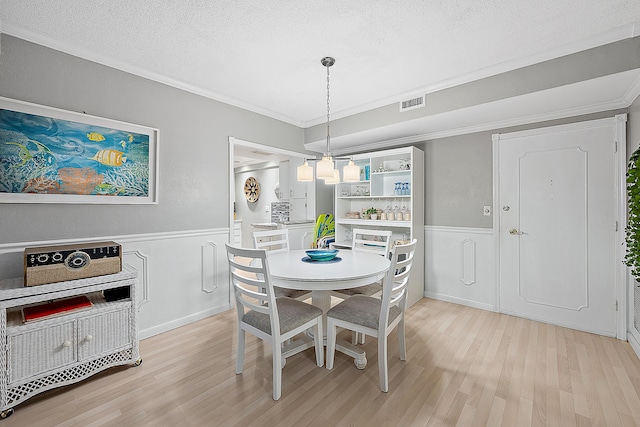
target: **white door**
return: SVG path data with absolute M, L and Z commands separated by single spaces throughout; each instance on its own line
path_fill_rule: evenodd
M 499 231 L 500 235 L 499 304 L 501 312 L 609 336 L 616 336 L 617 320 L 616 283 L 618 186 L 615 129 L 610 119 L 493 136 L 497 142 L 499 169 Z

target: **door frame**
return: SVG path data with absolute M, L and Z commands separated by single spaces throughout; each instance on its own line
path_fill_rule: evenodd
M 618 339 L 626 340 L 628 331 L 628 276 L 627 267 L 623 262 L 626 251 L 625 238 L 625 232 L 627 213 L 626 184 L 626 164 L 627 160 L 626 147 L 626 130 L 627 114 L 618 114 L 613 117 L 579 122 L 569 124 L 538 128 L 524 131 L 510 132 L 502 134 L 498 133 L 492 135 L 493 165 L 493 227 L 495 259 L 495 275 L 496 283 L 494 299 L 496 312 L 501 312 L 500 301 L 500 205 L 499 178 L 500 174 L 499 153 L 500 144 L 505 143 L 510 139 L 518 137 L 540 135 L 607 125 L 612 127 L 614 142 L 612 149 L 617 154 L 614 168 L 617 179 L 616 198 L 616 214 L 617 228 L 615 232 L 617 247 L 615 258 L 616 265 L 615 274 L 615 296 L 617 300 L 616 325 L 616 335 Z

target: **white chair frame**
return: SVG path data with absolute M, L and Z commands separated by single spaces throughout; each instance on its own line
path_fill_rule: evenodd
M 286 227 L 281 229 L 277 229 L 253 232 L 254 247 L 257 249 L 263 249 L 267 250 L 267 253 L 272 253 L 287 252 L 290 250 L 289 237 L 289 231 Z
M 283 229 L 276 229 L 261 231 L 257 231 L 253 233 L 254 247 L 257 249 L 265 249 L 268 255 L 270 254 L 290 251 L 289 234 L 289 230 L 285 228 Z M 309 291 L 294 290 L 275 287 L 277 296 L 286 296 L 297 299 L 302 301 L 307 299 L 311 296 L 311 292 Z
M 353 228 L 352 250 L 374 253 L 384 256 L 388 256 L 389 253 L 392 233 L 390 230 L 383 230 L 367 229 Z
M 417 240 L 413 239 L 411 243 L 404 245 L 396 245 L 392 251 L 391 267 L 383 282 L 383 291 L 382 300 L 370 296 L 356 295 L 338 304 L 327 312 L 327 353 L 326 368 L 331 370 L 334 364 L 337 328 L 345 328 L 355 332 L 372 336 L 378 338 L 378 359 L 380 383 L 380 387 L 383 392 L 387 392 L 389 380 L 388 375 L 388 340 L 388 336 L 397 326 L 398 332 L 400 359 L 406 361 L 406 350 L 404 320 L 404 312 L 406 308 L 408 279 L 409 279 Z M 354 312 L 358 311 L 360 301 L 367 302 L 379 301 L 380 307 L 377 329 L 334 317 L 339 313 L 341 308 Z M 390 320 L 390 311 L 393 307 L 398 307 L 399 313 L 396 317 Z M 352 315 L 347 311 L 347 318 Z M 354 319 L 359 317 L 354 315 Z
M 226 244 L 229 272 L 235 295 L 237 318 L 237 339 L 236 374 L 241 374 L 243 370 L 245 346 L 245 331 L 250 333 L 270 344 L 272 348 L 273 358 L 273 399 L 277 400 L 281 397 L 282 389 L 282 370 L 285 357 L 283 355 L 283 343 L 310 328 L 314 330 L 314 340 L 317 365 L 321 367 L 324 363 L 323 330 L 323 320 L 322 311 L 316 307 L 287 297 L 276 298 L 271 280 L 266 250 L 262 249 L 253 249 L 239 248 Z M 281 331 L 281 318 L 278 307 L 278 301 L 290 307 L 295 307 L 298 312 L 316 316 L 285 332 Z M 246 322 L 246 315 L 252 311 L 254 316 L 267 315 L 269 316 L 271 334 Z M 236 257 L 251 258 L 251 263 L 245 264 L 237 261 Z M 304 349 L 297 351 L 288 351 L 285 356 L 289 357 Z M 259 292 L 262 288 L 266 292 Z

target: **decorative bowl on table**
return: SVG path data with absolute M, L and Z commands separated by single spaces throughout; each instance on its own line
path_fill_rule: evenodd
M 307 250 L 305 251 L 307 255 L 311 260 L 316 261 L 329 261 L 335 258 L 339 251 L 336 249 L 315 249 L 311 250 Z

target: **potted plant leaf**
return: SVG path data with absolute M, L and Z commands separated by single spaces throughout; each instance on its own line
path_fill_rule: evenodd
M 376 220 L 377 218 L 377 209 L 373 207 L 369 208 L 365 211 L 365 213 L 366 217 L 372 219 L 372 220 Z

